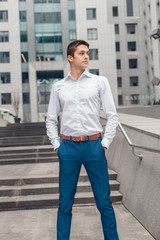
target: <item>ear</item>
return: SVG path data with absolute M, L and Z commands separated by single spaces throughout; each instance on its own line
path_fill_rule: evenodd
M 73 57 L 70 55 L 67 56 L 69 62 L 71 63 L 73 61 Z

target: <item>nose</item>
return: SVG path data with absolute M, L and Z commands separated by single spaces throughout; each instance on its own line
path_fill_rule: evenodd
M 85 54 L 85 58 L 89 58 L 89 56 L 86 52 Z

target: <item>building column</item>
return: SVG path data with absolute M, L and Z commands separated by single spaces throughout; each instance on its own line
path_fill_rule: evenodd
M 34 16 L 34 1 L 30 0 L 28 0 L 26 1 L 27 11 L 27 18 L 28 36 L 28 71 L 29 77 L 30 95 L 30 99 L 31 117 L 31 122 L 37 122 L 38 120 L 38 115 L 37 96 L 37 87 L 36 68 L 36 52 L 35 41 Z
M 62 32 L 63 48 L 63 59 L 66 60 L 67 60 L 67 57 L 66 50 L 69 43 L 69 30 L 68 30 L 69 28 L 68 23 L 69 25 L 68 20 L 68 10 L 67 12 L 68 6 L 68 1 L 61 1 L 61 18 L 62 28 Z

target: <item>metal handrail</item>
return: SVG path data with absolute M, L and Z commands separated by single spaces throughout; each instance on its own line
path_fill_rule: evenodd
M 2 108 L 0 108 L 0 113 L 2 110 L 3 114 L 5 112 L 9 113 L 10 111 L 10 110 Z
M 160 149 L 153 148 L 145 146 L 137 145 L 132 143 L 124 129 L 120 123 L 118 123 L 118 125 L 120 129 L 128 143 L 132 148 L 132 153 L 141 160 L 143 159 L 143 154 L 136 154 L 135 152 L 135 148 L 143 149 L 148 151 L 160 153 Z

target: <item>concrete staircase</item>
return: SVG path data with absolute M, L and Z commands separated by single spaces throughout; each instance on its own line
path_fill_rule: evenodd
M 59 167 L 58 158 L 54 152 L 51 145 L 44 145 L 39 143 L 39 141 L 35 142 L 29 146 L 24 146 L 25 140 L 29 138 L 33 140 L 33 136 L 23 136 L 24 141 L 20 141 L 21 137 L 19 137 L 19 145 L 15 147 L 14 140 L 9 142 L 13 147 L 0 147 L 0 210 L 27 209 L 35 208 L 39 208 L 58 207 L 58 175 Z M 82 167 L 77 188 L 77 191 L 74 204 L 93 204 L 95 203 L 92 191 L 85 169 Z M 119 202 L 122 200 L 122 196 L 119 190 L 119 184 L 116 179 L 117 179 L 117 174 L 113 171 L 109 169 L 109 175 L 111 191 L 111 196 L 112 202 Z M 48 138 L 44 135 L 40 135 L 46 138 Z M 20 147 L 20 142 L 22 143 Z
M 10 124 L 5 127 L 0 127 L 0 147 L 19 146 L 23 146 L 42 145 L 47 145 L 51 143 L 46 135 L 46 132 L 45 123 L 41 122 L 42 123 L 29 123 L 21 124 L 23 123 L 15 124 Z

